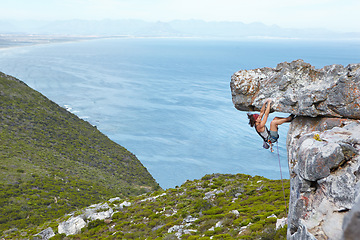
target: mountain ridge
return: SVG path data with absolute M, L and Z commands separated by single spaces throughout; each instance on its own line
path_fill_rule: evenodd
M 74 19 L 76 20 L 42 21 L 8 21 L 4 20 L 0 21 L 0 33 L 14 34 L 18 33 L 25 34 L 55 34 L 98 35 L 104 36 L 115 35 L 120 35 L 146 37 L 146 36 L 157 37 L 204 37 L 227 38 L 246 38 L 250 37 L 275 38 L 317 39 L 343 39 L 360 38 L 360 33 L 356 32 L 350 32 L 342 33 L 320 28 L 308 29 L 299 29 L 283 28 L 276 25 L 267 25 L 259 22 L 253 23 L 234 22 L 228 21 L 209 22 L 201 20 L 176 20 L 165 22 L 162 21 L 154 22 L 132 19 L 118 20 L 88 20 Z

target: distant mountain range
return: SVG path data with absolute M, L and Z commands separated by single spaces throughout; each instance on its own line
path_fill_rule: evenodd
M 312 39 L 355 39 L 360 38 L 360 32 L 341 33 L 319 28 L 307 29 L 298 29 L 282 28 L 276 25 L 266 25 L 262 23 L 253 23 L 247 24 L 240 22 L 208 22 L 200 20 L 178 20 L 166 22 L 150 22 L 139 20 L 77 20 L 55 21 L 10 21 L 0 20 L 0 34 L 45 34 L 90 35 L 104 36 L 119 35 L 145 37 L 201 37 L 224 38 L 289 38 Z

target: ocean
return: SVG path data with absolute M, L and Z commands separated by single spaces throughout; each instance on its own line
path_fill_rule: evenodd
M 279 156 L 276 147 L 274 154 L 262 148 L 262 140 L 248 124 L 246 112 L 237 111 L 232 104 L 229 82 L 233 73 L 241 69 L 249 69 L 265 67 L 274 67 L 281 62 L 302 59 L 318 68 L 328 65 L 356 63 L 360 63 L 360 43 L 356 41 L 323 41 L 266 39 L 236 40 L 149 38 L 116 38 L 85 41 L 48 44 L 0 49 L 0 71 L 18 78 L 50 99 L 92 124 L 114 141 L 120 144 L 136 155 L 163 189 L 179 186 L 187 180 L 198 179 L 206 174 L 219 173 L 260 175 L 272 179 L 280 179 L 279 162 L 280 158 L 283 178 L 289 177 L 285 142 L 289 124 L 284 124 L 280 127 Z M 274 113 L 269 117 L 280 116 L 287 116 L 287 113 Z

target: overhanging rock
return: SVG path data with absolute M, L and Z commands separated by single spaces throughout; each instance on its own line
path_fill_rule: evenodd
M 274 100 L 272 107 L 272 111 L 291 113 L 301 116 L 311 116 L 342 117 L 356 119 L 360 119 L 360 64 L 350 64 L 344 68 L 342 65 L 334 65 L 326 66 L 320 70 L 301 60 L 297 60 L 290 63 L 285 62 L 278 64 L 276 68 L 264 68 L 249 70 L 241 70 L 232 75 L 230 86 L 232 94 L 232 99 L 235 106 L 238 110 L 245 111 L 259 111 L 265 99 L 270 98 Z

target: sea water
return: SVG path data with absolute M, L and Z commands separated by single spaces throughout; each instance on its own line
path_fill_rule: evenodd
M 233 73 L 241 69 L 249 69 L 265 67 L 276 67 L 277 63 L 302 59 L 318 68 L 332 64 L 360 63 L 360 45 L 355 41 L 334 42 L 330 41 L 321 42 L 292 40 L 233 40 L 134 38 L 119 38 L 12 48 L 0 50 L 0 71 L 15 76 L 78 116 L 94 125 L 111 139 L 134 153 L 163 188 L 175 187 L 188 179 L 198 179 L 206 174 L 217 173 L 243 173 L 253 175 L 260 175 L 273 179 L 280 179 L 279 163 L 280 159 L 283 177 L 289 177 L 285 142 L 289 124 L 284 124 L 280 127 L 279 156 L 276 147 L 274 153 L 262 148 L 262 140 L 248 124 L 246 113 L 237 111 L 232 104 L 229 82 Z M 275 116 L 288 116 L 284 113 L 271 114 L 270 119 Z

